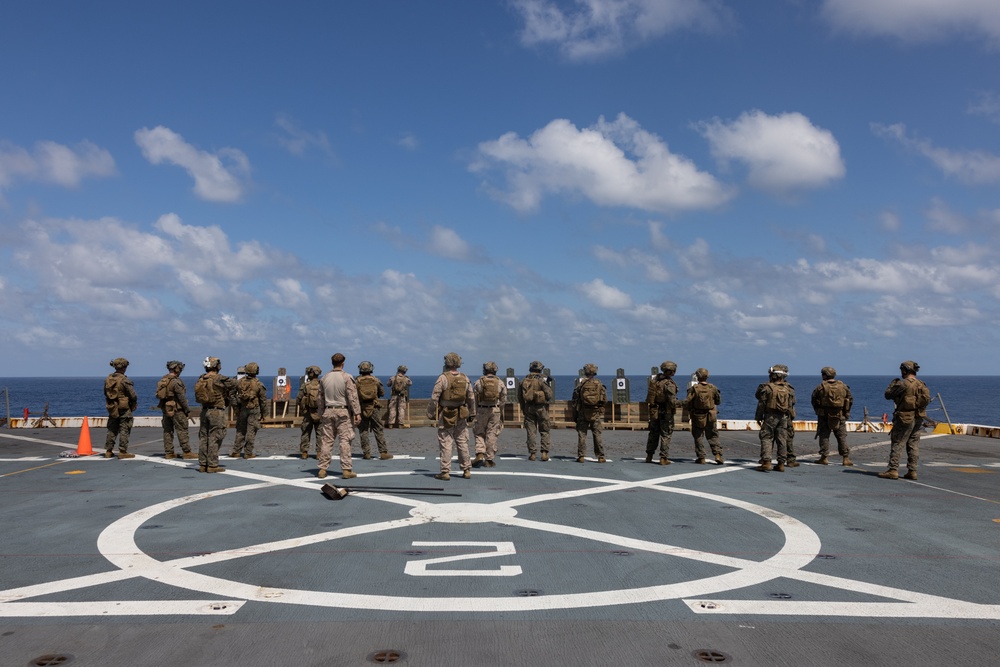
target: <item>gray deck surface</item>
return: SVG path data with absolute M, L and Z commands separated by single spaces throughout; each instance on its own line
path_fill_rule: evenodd
M 690 433 L 675 433 L 669 467 L 643 463 L 646 432 L 605 432 L 608 463 L 575 463 L 576 433 L 565 429 L 553 431 L 553 461 L 528 462 L 521 429 L 503 431 L 497 468 L 473 470 L 472 480 L 437 481 L 436 432 L 428 427 L 386 431 L 393 461 L 363 460 L 355 437 L 355 480 L 326 479 L 334 484 L 440 488 L 460 496 L 354 493 L 337 503 L 322 496 L 315 459 L 298 459 L 298 429 L 265 429 L 258 434 L 256 460 L 223 460 L 225 474 L 199 474 L 195 461 L 164 460 L 159 429 L 137 428 L 132 435 L 133 460 L 58 457 L 76 449 L 77 429 L 0 430 L 0 665 L 35 665 L 44 656 L 66 656 L 66 666 L 201 665 L 699 665 L 995 665 L 1000 649 L 1000 463 L 997 440 L 960 436 L 924 436 L 919 482 L 878 480 L 888 455 L 887 434 L 851 434 L 853 468 L 813 465 L 817 445 L 808 432 L 795 437 L 802 466 L 782 473 L 753 472 L 759 450 L 756 432 L 722 432 L 727 466 L 695 465 Z M 91 430 L 95 451 L 103 452 L 104 430 Z

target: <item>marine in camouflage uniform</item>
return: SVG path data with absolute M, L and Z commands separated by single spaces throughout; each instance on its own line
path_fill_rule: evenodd
M 315 452 L 318 458 L 319 448 L 319 431 L 320 413 L 318 412 L 320 385 L 319 377 L 322 371 L 318 366 L 312 365 L 305 369 L 306 380 L 301 383 L 296 398 L 296 404 L 301 416 L 300 454 L 302 459 L 307 459 L 313 432 L 315 432 Z
M 339 445 L 339 457 L 344 480 L 358 476 L 353 471 L 351 456 L 351 442 L 354 436 L 354 427 L 361 423 L 361 410 L 356 387 L 353 377 L 342 369 L 346 359 L 342 353 L 336 353 L 331 357 L 332 369 L 320 380 L 319 409 L 321 415 L 320 430 L 320 451 L 318 459 L 319 470 L 318 477 L 325 478 L 332 459 L 332 450 L 335 438 Z
M 401 364 L 397 369 L 397 373 L 389 380 L 390 396 L 388 404 L 388 416 L 386 428 L 404 428 L 410 389 L 412 382 L 406 374 L 408 370 L 407 366 Z
M 698 368 L 695 373 L 698 384 L 688 387 L 685 402 L 688 407 L 691 417 L 691 430 L 695 445 L 696 463 L 701 464 L 706 464 L 704 444 L 702 440 L 707 439 L 717 465 L 724 465 L 724 459 L 717 427 L 718 410 L 716 406 L 721 405 L 721 393 L 715 385 L 708 382 L 709 372 L 706 368 Z
M 550 420 L 548 410 L 548 404 L 553 400 L 554 394 L 552 388 L 543 376 L 544 365 L 538 360 L 529 363 L 529 373 L 522 380 L 518 389 L 518 400 L 523 416 L 522 424 L 526 434 L 526 444 L 529 455 L 528 460 L 535 461 L 537 456 L 536 439 L 540 442 L 541 454 L 541 461 L 549 461 L 550 439 Z
M 676 372 L 677 364 L 671 361 L 663 361 L 660 366 L 660 371 L 650 382 L 648 386 L 647 399 L 651 416 L 649 432 L 647 436 L 646 451 L 646 463 L 652 463 L 658 446 L 659 448 L 659 465 L 670 465 L 669 450 L 675 423 L 678 387 L 673 378 Z
M 190 410 L 187 400 L 185 383 L 180 379 L 180 375 L 186 365 L 182 361 L 173 360 L 166 363 L 168 373 L 162 377 L 158 384 L 162 383 L 164 387 L 163 398 L 159 398 L 158 406 L 162 413 L 163 442 L 165 458 L 170 459 L 179 457 L 174 450 L 173 442 L 175 433 L 182 452 L 181 457 L 185 459 L 198 459 L 197 454 L 191 451 L 189 440 L 189 428 Z
M 836 369 L 824 366 L 821 370 L 821 383 L 815 387 L 811 395 L 811 404 L 817 416 L 817 428 L 816 437 L 819 442 L 819 458 L 816 463 L 822 465 L 827 465 L 831 432 L 835 437 L 838 445 L 838 453 L 843 459 L 843 466 L 854 466 L 849 457 L 850 452 L 847 441 L 846 421 L 850 419 L 850 411 L 853 404 L 853 397 L 848 386 L 836 378 Z M 840 405 L 834 405 L 833 397 L 836 397 Z
M 795 403 L 794 390 L 786 381 L 788 374 L 788 367 L 782 364 L 769 368 L 769 381 L 759 385 L 755 395 L 758 401 L 758 405 L 755 418 L 760 426 L 759 437 L 761 446 L 760 465 L 755 469 L 764 472 L 772 471 L 772 448 L 775 443 L 777 463 L 773 470 L 783 473 L 788 457 L 788 434 Z M 787 399 L 783 406 L 779 398 L 783 396 Z
M 921 367 L 916 362 L 908 360 L 901 363 L 900 368 L 901 378 L 894 379 L 887 387 L 884 394 L 886 400 L 892 400 L 895 406 L 890 437 L 890 456 L 887 470 L 878 474 L 879 478 L 898 479 L 898 469 L 902 451 L 905 445 L 907 457 L 907 473 L 902 477 L 916 481 L 919 456 L 919 443 L 928 405 L 930 401 L 930 393 L 925 383 L 915 376 Z
M 507 400 L 506 386 L 504 381 L 497 377 L 498 366 L 494 361 L 483 363 L 483 374 L 472 387 L 476 403 L 475 422 L 473 429 L 476 455 L 473 465 L 483 465 L 494 468 L 496 464 L 497 443 L 499 436 L 503 429 L 503 417 L 502 412 Z
M 445 355 L 443 372 L 436 380 L 427 408 L 427 418 L 436 422 L 440 456 L 441 471 L 435 478 L 446 481 L 450 479 L 450 472 L 452 451 L 457 447 L 459 465 L 465 479 L 471 478 L 471 462 L 468 445 L 468 428 L 470 420 L 474 419 L 475 403 L 472 385 L 467 376 L 458 370 L 462 364 L 461 357 L 453 352 Z
M 227 431 L 227 421 L 226 410 L 232 394 L 235 390 L 235 380 L 221 374 L 221 359 L 207 356 L 203 363 L 205 372 L 196 383 L 196 397 L 202 404 L 199 428 L 199 450 L 198 455 L 200 472 L 213 473 L 221 472 L 226 469 L 219 465 L 219 452 Z M 215 387 L 204 400 L 198 398 L 198 385 L 201 381 Z
M 112 360 L 110 364 L 114 369 L 114 373 L 107 375 L 104 391 L 108 413 L 107 432 L 105 444 L 105 458 L 113 458 L 116 439 L 118 444 L 118 459 L 134 458 L 134 454 L 128 453 L 129 438 L 133 423 L 133 412 L 137 406 L 137 398 L 132 381 L 124 374 L 129 364 L 128 360 L 120 357 Z
M 244 366 L 245 376 L 236 381 L 236 394 L 238 403 L 234 446 L 230 456 L 237 459 L 242 454 L 246 460 L 255 458 L 254 449 L 255 436 L 261 425 L 262 414 L 267 402 L 266 389 L 263 384 L 257 377 L 259 370 L 259 365 L 253 361 Z
M 373 435 L 379 451 L 381 460 L 388 460 L 394 457 L 388 453 L 382 422 L 382 407 L 379 399 L 383 397 L 385 393 L 384 387 L 379 379 L 373 375 L 373 364 L 369 361 L 362 361 L 359 365 L 359 377 L 354 381 L 359 391 L 359 400 L 361 412 L 361 417 L 358 427 L 360 434 L 360 441 L 364 459 L 371 459 L 372 455 L 369 433 Z M 361 396 L 363 383 L 374 382 L 376 387 L 374 399 L 366 400 Z
M 585 364 L 583 368 L 585 377 L 579 382 L 574 390 L 571 401 L 574 410 L 578 440 L 577 462 L 585 462 L 586 443 L 587 431 L 592 432 L 594 453 L 600 463 L 605 463 L 605 459 L 602 439 L 603 421 L 607 398 L 606 387 L 596 376 L 598 369 L 595 364 Z M 592 392 L 596 392 L 598 396 L 597 405 L 586 405 L 585 396 Z

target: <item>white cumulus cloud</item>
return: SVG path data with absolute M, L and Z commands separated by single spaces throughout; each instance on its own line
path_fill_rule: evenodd
M 962 35 L 971 34 L 985 38 L 994 45 L 1000 45 L 1000 4 L 994 0 L 825 0 L 822 9 L 823 16 L 836 28 L 861 34 L 886 35 L 906 41 L 919 41 L 942 38 L 954 34 Z
M 621 290 L 612 286 L 607 285 L 602 279 L 598 278 L 580 286 L 581 290 L 588 300 L 597 305 L 603 308 L 616 310 L 620 310 L 632 308 L 633 302 L 630 296 Z
M 732 193 L 710 174 L 701 171 L 687 158 L 671 153 L 667 145 L 657 136 L 644 130 L 628 116 L 621 113 L 615 121 L 607 122 L 602 116 L 593 127 L 580 129 L 565 119 L 554 120 L 525 139 L 512 132 L 479 145 L 480 160 L 469 166 L 474 171 L 485 171 L 495 166 L 505 171 L 508 188 L 506 193 L 493 189 L 495 196 L 522 212 L 535 210 L 547 193 L 566 193 L 584 196 L 601 206 L 622 206 L 662 212 L 716 207 L 729 199 Z
M 136 131 L 134 137 L 144 156 L 150 163 L 157 165 L 165 162 L 185 169 L 195 182 L 194 191 L 199 198 L 217 202 L 239 202 L 243 197 L 250 171 L 250 162 L 243 152 L 234 148 L 223 148 L 213 153 L 198 149 L 185 141 L 182 136 L 163 126 L 145 128 Z
M 78 187 L 84 178 L 93 177 L 106 177 L 116 173 L 115 161 L 108 151 L 88 141 L 79 142 L 74 148 L 51 141 L 39 141 L 34 146 L 32 151 L 5 142 L 0 144 L 0 189 L 9 187 L 16 179 L 56 184 L 65 187 Z
M 448 258 L 462 260 L 471 259 L 474 253 L 472 247 L 454 230 L 440 225 L 436 225 L 432 228 L 427 248 L 430 253 Z
M 682 29 L 711 29 L 727 21 L 728 15 L 717 3 L 704 0 L 578 0 L 559 2 L 552 0 L 513 0 L 512 5 L 524 21 L 524 28 L 521 34 L 522 43 L 527 46 L 552 45 L 565 57 L 571 60 L 589 60 L 623 52 L 642 43 Z
M 767 191 L 781 193 L 824 186 L 843 177 L 846 171 L 838 143 L 830 131 L 814 126 L 807 117 L 797 112 L 769 115 L 758 109 L 741 114 L 735 121 L 727 123 L 717 119 L 699 124 L 699 129 L 710 143 L 712 154 L 723 164 L 733 160 L 745 163 L 749 168 L 748 181 L 752 187 Z

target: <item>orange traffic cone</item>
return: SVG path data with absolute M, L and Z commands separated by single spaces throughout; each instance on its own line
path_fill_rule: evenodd
M 89 431 L 88 417 L 84 416 L 78 442 L 77 454 L 80 456 L 88 456 L 93 454 Z

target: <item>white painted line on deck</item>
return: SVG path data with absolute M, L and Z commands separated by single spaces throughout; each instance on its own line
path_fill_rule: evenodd
M 48 602 L 21 602 L 0 604 L 0 618 L 28 617 L 126 616 L 195 615 L 232 615 L 245 605 L 245 600 L 149 600 L 143 601 Z

